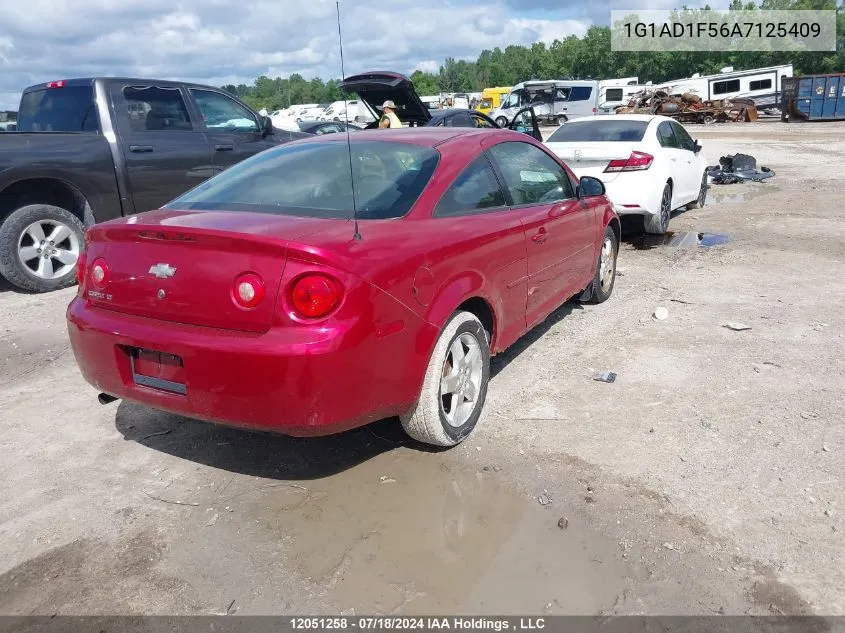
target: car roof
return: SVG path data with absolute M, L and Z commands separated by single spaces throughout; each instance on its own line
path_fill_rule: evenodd
M 424 146 L 435 147 L 458 137 L 470 138 L 490 134 L 500 134 L 510 137 L 524 138 L 525 134 L 509 130 L 501 129 L 461 127 L 422 127 L 375 129 L 357 131 L 349 137 L 354 142 L 379 141 L 391 141 L 404 142 Z M 314 142 L 316 138 L 321 142 L 346 142 L 347 134 L 331 134 L 302 140 L 297 142 Z

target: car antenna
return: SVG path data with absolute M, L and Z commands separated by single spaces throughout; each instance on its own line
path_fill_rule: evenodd
M 351 149 L 351 142 L 348 115 L 348 100 L 344 99 L 345 106 L 344 111 L 345 128 L 347 140 L 347 144 L 350 174 L 350 181 L 352 193 L 352 198 L 354 229 L 353 239 L 358 240 L 363 240 L 359 231 L 357 215 L 357 209 L 354 186 L 354 176 L 353 159 Z M 341 82 L 345 77 L 342 43 L 341 22 L 339 8 L 339 0 L 336 3 L 337 19 L 339 43 L 341 67 Z

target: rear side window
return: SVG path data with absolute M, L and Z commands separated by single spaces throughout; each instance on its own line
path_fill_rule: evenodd
M 658 126 L 657 133 L 659 143 L 662 147 L 671 148 L 679 148 L 679 144 L 674 134 L 671 122 L 665 121 Z
M 56 132 L 98 132 L 99 122 L 93 98 L 93 86 L 69 86 L 36 90 L 24 94 L 21 101 L 16 130 L 23 132 L 51 131 Z
M 601 116 L 600 120 L 576 121 L 569 122 L 557 128 L 547 140 L 547 142 L 641 142 L 649 125 L 648 121 L 621 120 Z
M 388 219 L 402 217 L 409 212 L 429 182 L 439 160 L 439 153 L 434 148 L 388 141 L 357 141 L 351 138 L 351 156 L 346 142 L 334 142 L 326 139 L 299 144 L 285 145 L 259 153 L 229 168 L 166 205 L 169 209 L 242 211 L 284 215 L 336 219 L 352 218 L 353 204 L 360 219 Z
M 189 131 L 193 129 L 186 105 L 179 88 L 169 88 L 150 86 L 131 86 L 123 88 L 123 93 L 127 108 L 128 118 L 130 127 L 133 132 L 158 131 Z
M 480 156 L 467 166 L 458 176 L 440 200 L 433 214 L 438 217 L 475 214 L 487 210 L 505 207 L 506 203 L 502 190 L 488 161 L 484 156 Z

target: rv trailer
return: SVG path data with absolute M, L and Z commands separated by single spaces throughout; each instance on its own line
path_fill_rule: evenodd
M 781 108 L 781 93 L 784 78 L 793 77 L 793 65 L 777 66 L 737 71 L 732 67 L 723 68 L 719 74 L 702 76 L 697 73 L 689 78 L 674 80 L 660 84 L 655 88 L 672 94 L 694 93 L 704 101 L 740 98 L 752 99 L 757 109 L 761 111 L 767 111 Z

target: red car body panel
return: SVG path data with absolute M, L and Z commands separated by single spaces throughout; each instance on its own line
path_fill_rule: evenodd
M 101 392 L 194 418 L 300 436 L 330 434 L 405 412 L 417 401 L 429 359 L 441 328 L 458 306 L 471 299 L 484 301 L 493 317 L 491 352 L 500 352 L 592 281 L 604 227 L 618 220 L 607 198 L 601 197 L 455 217 L 432 218 L 432 209 L 462 169 L 492 143 L 517 140 L 544 147 L 527 135 L 504 130 L 419 128 L 357 132 L 353 138 L 390 139 L 436 147 L 442 156 L 430 182 L 407 216 L 401 219 L 360 221 L 361 240 L 354 240 L 352 222 L 258 213 L 158 210 L 93 226 L 87 233 L 87 268 L 101 257 L 109 266 L 106 288 L 95 288 L 87 277 L 66 313 L 71 345 L 84 378 Z M 344 286 L 343 302 L 327 317 L 313 321 L 298 317 L 291 304 L 291 282 L 310 271 L 328 272 Z M 135 382 L 129 348 L 152 350 L 182 358 L 185 393 L 170 393 Z M 260 306 L 246 311 L 234 302 L 231 289 L 235 278 L 244 271 L 257 272 L 265 281 L 266 295 Z M 148 273 L 149 266 L 165 262 L 178 271 L 173 278 L 160 279 Z M 346 142 L 346 135 L 329 135 L 292 143 Z

